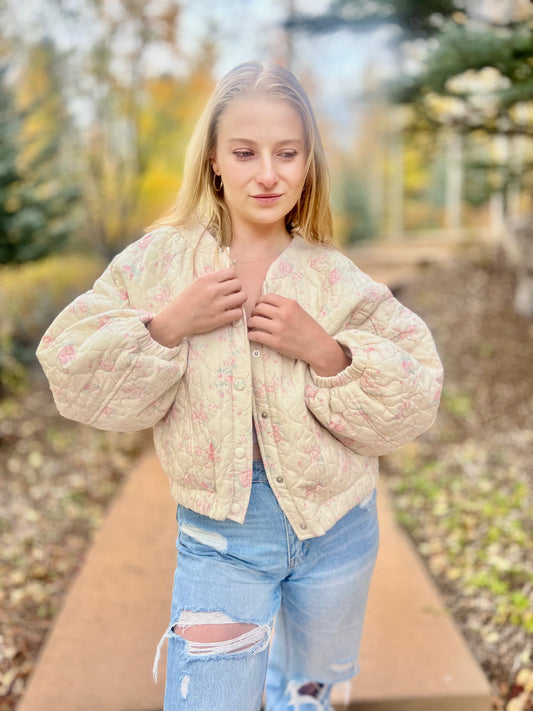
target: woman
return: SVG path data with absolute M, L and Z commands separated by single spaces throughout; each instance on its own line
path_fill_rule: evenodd
M 423 322 L 331 245 L 332 226 L 325 155 L 306 93 L 292 74 L 277 65 L 250 62 L 234 68 L 218 83 L 191 140 L 177 207 L 148 234 L 116 257 L 91 291 L 79 297 L 55 320 L 37 351 L 61 413 L 102 429 L 133 430 L 153 426 L 156 449 L 178 505 L 178 555 L 169 628 L 162 639 L 169 638 L 165 711 L 258 711 L 265 686 L 267 711 L 329 709 L 332 684 L 350 679 L 358 670 L 357 658 L 368 589 L 378 545 L 375 493 L 379 457 L 415 438 L 434 421 L 441 389 L 442 369 L 430 334 Z

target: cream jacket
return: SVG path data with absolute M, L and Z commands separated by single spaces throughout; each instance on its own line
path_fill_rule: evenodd
M 351 365 L 334 377 L 320 377 L 307 365 L 247 340 L 246 318 L 211 332 L 186 338 L 176 348 L 165 348 L 151 338 L 145 324 L 197 276 L 230 264 L 211 235 L 199 228 L 179 231 L 163 227 L 132 244 L 115 258 L 91 290 L 75 299 L 55 320 L 42 339 L 37 354 L 47 376 L 59 411 L 66 417 L 106 430 L 129 431 L 153 427 L 156 450 L 176 501 L 206 516 L 243 522 L 251 492 L 252 470 L 252 416 L 269 482 L 287 518 L 301 540 L 323 534 L 349 510 L 371 494 L 378 476 L 378 457 L 404 445 L 433 423 L 441 393 L 442 369 L 431 335 L 424 323 L 394 298 L 388 288 L 373 281 L 336 248 L 313 245 L 296 236 L 270 268 L 262 290 L 296 300 L 352 357 Z

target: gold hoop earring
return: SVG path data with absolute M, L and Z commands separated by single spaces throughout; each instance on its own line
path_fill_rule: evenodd
M 213 177 L 213 185 L 214 189 L 217 193 L 221 191 L 223 186 L 222 176 L 218 174 L 215 173 Z M 217 187 L 217 178 L 221 179 Z

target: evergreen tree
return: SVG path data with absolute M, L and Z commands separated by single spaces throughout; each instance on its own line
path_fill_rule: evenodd
M 456 122 L 464 124 L 466 129 L 481 128 L 490 133 L 512 133 L 533 134 L 533 128 L 529 122 L 517 122 L 510 108 L 518 103 L 530 101 L 533 96 L 533 69 L 531 62 L 533 51 L 533 38 L 530 23 L 526 21 L 506 27 L 477 26 L 467 23 L 459 25 L 447 23 L 437 37 L 437 43 L 428 55 L 420 72 L 399 84 L 397 98 L 403 102 L 417 102 L 421 110 L 431 119 L 431 111 L 426 100 L 429 91 L 444 97 L 457 97 L 466 103 L 462 115 L 455 115 Z M 457 80 L 463 74 L 463 80 Z
M 453 15 L 459 8 L 455 0 L 398 0 L 333 0 L 327 10 L 319 15 L 295 14 L 284 25 L 290 30 L 301 30 L 313 33 L 321 33 L 347 29 L 357 32 L 372 31 L 384 25 L 397 26 L 401 31 L 401 40 L 410 40 L 430 37 L 436 33 L 443 20 Z
M 13 108 L 13 98 L 10 92 L 6 89 L 4 81 L 5 69 L 0 71 L 0 262 L 7 261 L 4 257 L 8 250 L 9 240 L 8 235 L 12 233 L 11 225 L 15 208 L 12 196 L 13 189 L 18 183 L 20 179 L 16 164 L 17 152 L 15 142 L 19 127 Z
M 515 310 L 522 315 L 533 319 L 533 215 L 527 215 L 510 212 L 511 194 L 515 196 L 514 204 L 520 203 L 520 195 L 533 192 L 531 148 L 533 133 L 533 10 L 530 6 L 514 17 L 508 17 L 505 24 L 487 17 L 483 21 L 467 19 L 461 24 L 446 23 L 419 73 L 399 87 L 398 100 L 413 103 L 424 117 L 436 126 L 447 125 L 466 134 L 473 131 L 482 132 L 500 145 L 499 156 L 490 156 L 486 162 L 477 165 L 486 175 L 497 174 L 496 191 L 500 193 L 507 227 L 503 243 L 515 267 L 517 282 L 515 294 Z
M 21 263 L 39 259 L 64 247 L 72 230 L 72 212 L 79 195 L 78 187 L 61 185 L 58 178 L 56 160 L 59 144 L 59 136 L 47 137 L 45 143 L 40 139 L 38 149 L 24 154 L 28 147 L 28 143 L 23 136 L 24 123 L 36 108 L 37 103 L 23 111 L 17 109 L 13 89 L 6 83 L 6 68 L 1 68 L 0 73 L 0 263 Z

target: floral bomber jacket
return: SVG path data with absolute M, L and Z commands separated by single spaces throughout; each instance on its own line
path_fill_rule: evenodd
M 145 324 L 197 276 L 229 265 L 228 257 L 201 226 L 185 229 L 161 228 L 139 239 L 115 258 L 95 284 L 60 313 L 44 335 L 36 352 L 49 381 L 59 411 L 66 417 L 106 430 L 129 431 L 153 427 L 156 450 L 176 502 L 212 518 L 243 522 L 252 488 L 252 417 L 255 424 L 267 476 L 282 508 L 300 540 L 324 534 L 349 510 L 371 494 L 377 482 L 379 457 L 409 442 L 433 423 L 441 394 L 442 368 L 431 334 L 422 320 L 396 300 L 386 286 L 376 283 L 336 248 L 312 244 L 297 236 L 270 267 L 262 291 L 294 299 L 353 357 L 350 366 L 333 377 L 319 377 L 304 361 L 296 361 L 248 340 L 245 318 L 214 331 L 189 337 L 172 349 L 153 341 Z

